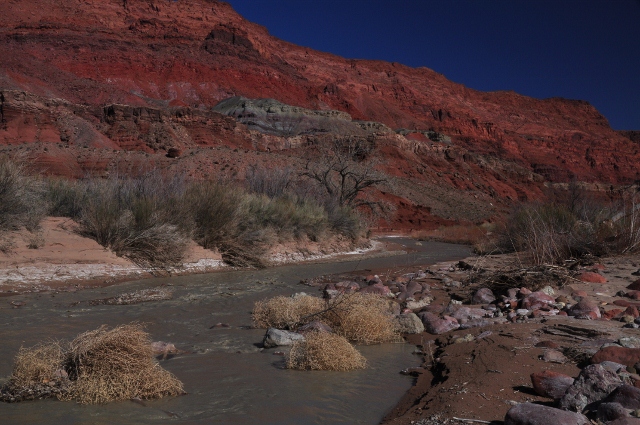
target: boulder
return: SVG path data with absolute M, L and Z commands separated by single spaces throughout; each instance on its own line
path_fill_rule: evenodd
M 586 425 L 590 424 L 586 417 L 579 413 L 571 412 L 541 405 L 529 403 L 521 403 L 510 408 L 505 417 L 504 425 Z
M 591 283 L 605 283 L 607 282 L 606 278 L 598 273 L 594 272 L 583 272 L 577 276 L 577 280 L 578 279 L 584 282 Z
M 559 399 L 564 395 L 566 391 L 574 382 L 574 378 L 567 375 L 549 370 L 545 370 L 545 371 L 533 373 L 531 377 L 533 388 L 538 395 L 554 399 Z
M 585 319 L 592 320 L 596 319 L 601 318 L 600 310 L 598 305 L 595 301 L 585 297 L 580 299 L 580 301 L 570 308 L 568 312 L 568 316 L 573 316 L 579 319 Z
M 457 320 L 461 324 L 466 322 L 470 320 L 480 319 L 487 316 L 487 311 L 479 308 L 473 308 L 460 306 L 460 307 L 456 309 L 451 316 Z
M 424 332 L 425 328 L 423 323 L 417 315 L 413 313 L 405 313 L 397 316 L 396 319 L 399 333 L 414 334 L 418 334 Z
M 619 338 L 618 343 L 619 344 L 623 347 L 628 348 L 640 348 L 640 338 L 631 336 L 633 337 L 625 337 Z
M 562 364 L 566 363 L 568 359 L 565 357 L 563 353 L 557 350 L 553 349 L 546 349 L 542 356 L 542 360 L 546 362 L 557 363 Z
M 640 362 L 640 348 L 630 348 L 615 346 L 609 346 L 599 349 L 594 355 L 591 360 L 591 363 L 597 364 L 605 361 L 609 361 L 622 364 L 629 367 L 633 367 L 636 363 Z
M 388 287 L 384 285 L 381 283 L 376 283 L 374 284 L 366 287 L 360 290 L 361 293 L 370 293 L 388 297 L 393 297 L 393 295 Z
M 419 316 L 421 319 L 427 332 L 438 335 L 444 333 L 454 330 L 458 329 L 460 326 L 458 322 L 455 318 L 449 316 L 445 316 L 442 318 L 432 313 L 427 312 L 423 313 L 420 313 Z
M 280 330 L 275 328 L 269 328 L 263 340 L 263 348 L 270 348 L 278 346 L 288 346 L 293 345 L 294 342 L 304 340 L 304 336 L 298 333 L 284 330 Z
M 622 418 L 629 417 L 628 411 L 619 403 L 614 403 L 606 402 L 599 404 L 597 412 L 597 419 L 607 422 Z
M 559 406 L 561 409 L 581 412 L 586 408 L 608 396 L 615 388 L 622 384 L 620 377 L 616 374 L 606 369 L 602 366 L 598 364 L 592 364 L 585 367 L 571 386 L 567 390 L 565 394 L 560 400 Z
M 624 417 L 626 418 L 621 418 L 611 421 L 607 422 L 607 425 L 640 425 L 640 419 L 636 418 L 628 417 Z
M 640 279 L 638 279 L 636 280 L 627 286 L 627 290 L 628 289 L 636 291 L 640 291 Z
M 460 329 L 464 329 L 477 328 L 489 326 L 496 324 L 496 321 L 491 319 L 486 318 L 482 318 L 480 319 L 476 319 L 465 321 L 466 322 L 460 324 Z
M 472 298 L 472 304 L 489 304 L 497 300 L 490 288 L 479 288 L 475 293 Z
M 630 385 L 624 384 L 618 387 L 610 394 L 604 399 L 604 402 L 611 403 L 619 403 L 623 407 L 627 409 L 640 409 L 640 389 Z
M 543 292 L 538 291 L 527 295 L 522 299 L 520 304 L 521 308 L 531 310 L 537 310 L 541 308 L 545 308 L 555 303 L 555 299 L 549 295 L 548 295 Z
M 423 298 L 419 300 L 409 301 L 406 302 L 406 308 L 412 310 L 416 310 L 424 308 L 430 305 L 432 298 L 430 297 L 423 297 Z

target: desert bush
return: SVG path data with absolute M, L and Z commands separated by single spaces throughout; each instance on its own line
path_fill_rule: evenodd
M 294 330 L 303 325 L 318 318 L 315 314 L 322 312 L 326 306 L 326 302 L 320 298 L 306 295 L 298 295 L 293 297 L 278 296 L 270 299 L 256 302 L 253 309 L 252 316 L 254 327 L 259 328 L 267 328 L 272 327 L 280 329 L 285 329 Z
M 558 204 L 537 204 L 522 205 L 512 213 L 502 233 L 501 245 L 507 250 L 525 251 L 529 253 L 533 264 L 549 264 L 561 262 L 566 259 L 586 253 L 593 240 L 592 227 L 585 223 L 580 223 L 576 216 L 566 207 Z
M 79 217 L 86 200 L 86 183 L 82 181 L 73 181 L 61 178 L 50 178 L 45 181 L 46 187 L 46 197 L 49 207 L 48 214 L 57 217 L 66 217 L 75 218 Z
M 31 348 L 21 348 L 16 356 L 14 364 L 13 371 L 10 381 L 12 386 L 24 388 L 30 388 L 46 384 L 51 381 L 56 381 L 60 377 L 65 354 L 62 343 L 53 341 L 49 343 L 41 344 Z
M 353 342 L 363 344 L 373 344 L 398 341 L 400 337 L 396 330 L 394 320 L 389 308 L 388 300 L 377 294 L 354 293 L 339 296 L 330 301 L 328 308 L 322 317 L 325 322 L 330 325 L 335 332 Z
M 293 344 L 286 360 L 287 367 L 291 369 L 306 370 L 322 370 L 345 371 L 357 369 L 361 369 L 366 367 L 366 360 L 344 337 L 334 334 L 323 332 L 312 332 L 307 334 L 304 341 L 298 341 Z
M 16 230 L 23 227 L 30 231 L 35 230 L 46 213 L 47 208 L 44 198 L 44 186 L 41 179 L 30 176 L 22 165 L 13 162 L 8 159 L 0 157 L 0 232 L 10 230 Z
M 68 397 L 84 404 L 92 404 L 136 398 L 149 399 L 178 395 L 183 393 L 182 383 L 170 373 L 162 368 L 153 357 L 153 352 L 150 338 L 141 325 L 133 323 L 110 329 L 104 326 L 92 331 L 86 332 L 75 338 L 70 344 L 65 366 L 70 380 L 74 382 Z
M 249 192 L 259 194 L 263 194 L 271 198 L 276 198 L 284 195 L 292 181 L 292 169 L 287 167 L 283 168 L 277 168 L 269 169 L 259 166 L 251 166 L 246 170 L 245 184 Z
M 188 238 L 182 225 L 172 223 L 181 219 L 164 206 L 176 204 L 166 193 L 155 193 L 143 184 L 133 179 L 113 179 L 106 180 L 93 180 L 86 183 L 86 195 L 78 217 L 81 233 L 94 239 L 102 245 L 111 249 L 118 255 L 124 256 L 141 265 L 156 267 L 162 267 L 180 264 L 185 254 L 188 243 Z
M 62 400 L 74 400 L 86 404 L 103 403 L 134 398 L 151 399 L 182 394 L 183 390 L 182 383 L 170 373 L 163 369 L 154 358 L 150 337 L 140 324 L 134 323 L 110 329 L 104 326 L 92 331 L 81 334 L 70 343 L 54 342 L 37 345 L 31 348 L 21 348 L 16 357 L 12 375 L 8 383 L 0 391 L 1 398 L 11 401 L 18 401 L 26 399 L 55 397 Z

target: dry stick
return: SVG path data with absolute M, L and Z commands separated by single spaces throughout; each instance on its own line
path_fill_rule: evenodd
M 489 421 L 480 420 L 476 419 L 468 419 L 462 418 L 452 417 L 452 419 L 460 421 L 470 422 L 483 423 L 487 424 L 491 424 L 491 422 Z

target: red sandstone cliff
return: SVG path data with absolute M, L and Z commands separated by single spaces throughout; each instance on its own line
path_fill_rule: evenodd
M 226 3 L 210 0 L 182 0 L 175 2 L 144 0 L 13 0 L 3 4 L 0 16 L 0 144 L 59 143 L 57 151 L 39 152 L 51 171 L 58 155 L 69 155 L 74 146 L 89 149 L 139 151 L 151 154 L 173 147 L 188 148 L 220 145 L 253 149 L 271 143 L 283 147 L 285 142 L 251 133 L 232 119 L 209 111 L 220 100 L 237 95 L 253 98 L 275 98 L 284 103 L 313 109 L 346 111 L 355 119 L 381 122 L 393 129 L 432 130 L 452 137 L 452 146 L 435 145 L 420 133 L 394 137 L 386 135 L 388 157 L 395 161 L 388 168 L 408 179 L 427 181 L 465 191 L 479 190 L 492 196 L 527 199 L 541 196 L 541 181 L 565 182 L 575 178 L 582 181 L 621 184 L 640 179 L 640 145 L 612 130 L 603 116 L 587 102 L 554 98 L 541 101 L 511 92 L 480 92 L 462 86 L 427 68 L 411 68 L 395 63 L 346 59 L 284 42 L 269 35 L 266 29 L 243 19 Z M 99 153 L 89 162 L 75 161 L 76 173 L 97 166 Z

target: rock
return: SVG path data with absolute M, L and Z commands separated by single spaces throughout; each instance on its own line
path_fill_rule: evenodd
M 629 413 L 621 404 L 612 402 L 607 402 L 599 404 L 597 412 L 597 419 L 604 421 L 612 421 L 621 418 L 629 417 Z
M 496 324 L 494 320 L 486 318 L 480 318 L 482 319 L 477 319 L 469 320 L 464 323 L 460 324 L 460 329 L 466 329 L 482 327 L 490 326 Z
M 451 316 L 455 318 L 461 324 L 471 320 L 479 319 L 487 316 L 487 311 L 479 308 L 459 307 Z
M 172 148 L 174 147 L 167 149 L 167 154 L 165 155 L 169 158 L 177 158 L 181 156 L 182 154 L 182 150 L 178 148 Z
M 625 315 L 629 315 L 633 317 L 634 319 L 639 317 L 640 315 L 638 310 L 636 306 L 634 305 L 629 305 L 624 312 Z
M 624 417 L 626 418 L 621 418 L 611 421 L 607 422 L 607 425 L 640 425 L 640 419 L 629 417 Z
M 421 284 L 420 283 L 415 281 L 412 281 L 407 284 L 406 291 L 409 295 L 413 296 L 415 294 L 419 292 L 422 292 L 423 288 Z
M 550 296 L 554 296 L 555 294 L 555 290 L 550 286 L 546 286 L 539 291 Z
M 590 423 L 585 416 L 579 413 L 571 412 L 541 405 L 529 403 L 521 403 L 510 408 L 505 417 L 504 425 L 586 425 Z
M 361 289 L 360 292 L 364 293 L 365 294 L 376 294 L 381 295 L 385 297 L 393 297 L 393 295 L 389 289 L 381 283 L 375 283 L 373 284 Z
M 162 341 L 156 341 L 151 343 L 151 347 L 154 355 L 163 355 L 177 353 L 178 351 L 174 344 Z
M 601 349 L 595 353 L 590 362 L 595 364 L 607 361 L 609 361 L 618 363 L 633 367 L 637 363 L 640 361 L 640 348 L 630 348 L 615 346 L 608 346 Z
M 563 364 L 567 362 L 567 359 L 562 352 L 552 349 L 548 349 L 543 353 L 542 358 L 545 362 L 549 362 Z
M 269 328 L 263 340 L 263 348 L 270 348 L 278 346 L 290 346 L 295 342 L 304 340 L 304 336 L 299 333 L 276 329 L 277 328 Z
M 529 315 L 530 313 L 531 312 L 527 309 L 519 309 L 515 311 L 515 312 L 517 316 L 525 317 Z
M 559 407 L 565 410 L 570 410 L 580 412 L 592 404 L 603 399 L 622 383 L 618 375 L 606 369 L 598 364 L 591 364 L 582 369 L 578 377 L 574 382 L 567 390 L 565 394 L 560 400 Z
M 419 316 L 421 319 L 427 332 L 437 335 L 458 329 L 460 326 L 457 320 L 449 316 L 445 316 L 441 318 L 432 313 L 427 312 L 425 313 L 420 313 Z
M 535 310 L 547 307 L 555 303 L 555 299 L 549 295 L 539 291 L 537 291 L 525 296 L 521 301 L 520 306 L 525 309 L 531 310 Z
M 636 291 L 640 291 L 640 279 L 637 279 L 626 287 L 628 289 Z
M 627 409 L 640 409 L 640 389 L 630 385 L 624 384 L 618 387 L 610 394 L 604 399 L 604 402 L 613 403 L 618 403 L 622 406 Z
M 531 374 L 531 379 L 533 388 L 537 394 L 544 397 L 548 397 L 554 399 L 559 399 L 564 395 L 566 391 L 574 382 L 574 378 L 567 375 L 549 370 L 544 371 Z
M 333 331 L 331 327 L 323 322 L 319 321 L 313 321 L 309 323 L 302 326 L 297 330 L 299 334 L 304 334 L 310 332 L 323 332 L 332 333 Z
M 343 293 L 348 294 L 350 294 L 356 292 L 360 290 L 360 287 L 358 283 L 353 281 L 340 281 L 342 282 L 335 283 L 335 288 Z
M 472 298 L 472 304 L 489 304 L 497 300 L 490 288 L 479 288 L 475 293 Z
M 396 316 L 396 319 L 398 327 L 398 331 L 401 333 L 412 334 L 418 334 L 424 332 L 425 328 L 423 323 L 417 315 L 413 313 L 407 313 Z
M 629 348 L 640 348 L 640 338 L 636 337 L 623 337 L 618 340 L 618 345 L 619 343 L 622 347 Z
M 604 361 L 598 364 L 602 365 L 601 366 L 610 371 L 617 374 L 618 372 L 622 370 L 626 370 L 627 366 L 622 364 L 610 361 Z
M 545 348 L 556 349 L 560 348 L 558 344 L 552 341 L 546 340 L 545 341 L 541 341 L 535 344 L 535 347 L 541 348 Z
M 517 299 L 517 298 L 519 291 L 517 288 L 511 288 L 507 290 L 507 296 L 505 296 L 509 299 Z
M 594 301 L 588 298 L 584 297 L 577 303 L 569 309 L 568 314 L 569 316 L 573 316 L 579 319 L 587 319 L 591 320 L 601 318 L 600 310 L 598 304 Z
M 576 277 L 576 278 L 584 282 L 591 283 L 606 283 L 607 281 L 605 277 L 596 272 L 584 272 L 580 274 Z
M 524 297 L 525 296 L 533 294 L 531 293 L 533 292 L 529 289 L 525 287 L 523 287 L 519 289 L 518 293 L 520 297 Z
M 571 296 L 578 301 L 583 298 L 587 297 L 589 295 L 585 292 L 587 291 L 579 290 L 577 290 L 572 293 Z
M 416 310 L 421 309 L 427 307 L 431 303 L 432 299 L 431 297 L 425 297 L 421 299 L 416 301 L 407 301 L 405 305 L 406 305 L 406 308 L 412 310 Z

